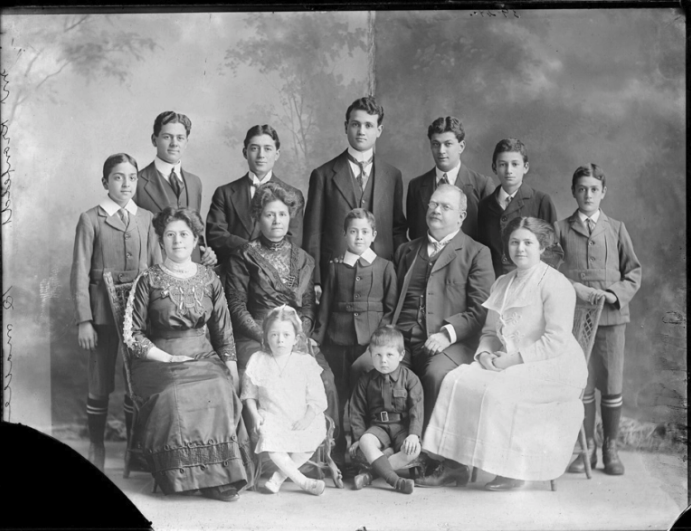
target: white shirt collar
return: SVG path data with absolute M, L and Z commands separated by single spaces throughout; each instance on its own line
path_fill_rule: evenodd
M 578 214 L 579 218 L 583 224 L 585 224 L 588 217 L 587 215 L 578 210 Z M 600 210 L 599 210 L 591 216 L 590 217 L 591 220 L 596 224 L 600 216 Z
M 460 232 L 460 227 L 459 229 L 443 238 L 442 240 L 438 241 L 428 232 L 427 235 L 429 244 L 434 245 L 435 243 L 444 244 L 448 244 L 448 242 L 452 239 Z
M 163 176 L 168 181 L 169 177 L 174 168 L 176 173 L 180 179 L 182 178 L 181 173 L 181 161 L 179 161 L 175 164 L 172 164 L 165 161 L 156 156 L 154 160 L 154 164 L 156 168 Z
M 350 146 L 348 146 L 348 153 L 355 159 L 361 162 L 368 161 L 373 158 L 374 152 L 373 148 L 368 150 L 364 152 L 357 151 Z
M 511 194 L 508 194 L 500 185 L 498 195 L 498 201 L 501 203 L 506 203 L 507 198 L 514 198 L 518 191 L 518 189 Z
M 272 171 L 270 171 L 263 177 L 265 178 L 259 179 L 252 171 L 248 171 L 248 174 L 253 186 L 257 187 L 267 183 L 271 179 L 272 175 Z
M 105 210 L 108 216 L 112 216 L 118 212 L 122 208 L 108 196 L 98 205 Z M 131 198 L 124 208 L 131 214 L 136 215 L 137 213 L 137 206 L 135 202 Z
M 447 179 L 450 184 L 455 185 L 461 166 L 461 162 L 459 161 L 458 165 L 450 170 L 446 172 L 442 171 L 437 167 L 435 165 L 436 177 L 436 184 L 440 181 L 445 172 L 447 174 Z
M 352 267 L 354 266 L 358 259 L 362 258 L 363 259 L 370 264 L 374 261 L 377 256 L 375 252 L 370 248 L 369 248 L 360 255 L 354 254 L 347 250 L 344 255 L 343 262 Z

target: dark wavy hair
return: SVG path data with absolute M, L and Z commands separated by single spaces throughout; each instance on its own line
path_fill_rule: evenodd
M 369 96 L 363 97 L 356 100 L 347 108 L 346 115 L 346 123 L 349 121 L 351 112 L 358 110 L 362 110 L 371 115 L 377 115 L 377 124 L 381 125 L 384 118 L 384 110 L 383 106 L 379 105 L 374 97 L 370 95 Z
M 203 234 L 204 228 L 204 224 L 199 214 L 194 210 L 186 208 L 180 208 L 168 207 L 163 210 L 154 216 L 153 221 L 153 225 L 160 242 L 167 227 L 172 222 L 177 221 L 181 221 L 185 222 L 192 232 L 194 236 L 198 238 Z
M 461 120 L 452 116 L 448 116 L 446 117 L 440 117 L 434 120 L 428 128 L 428 140 L 435 134 L 442 134 L 448 132 L 453 132 L 459 143 L 465 139 L 465 132 Z
M 502 239 L 506 256 L 510 258 L 508 251 L 508 243 L 512 233 L 519 229 L 526 229 L 533 233 L 537 238 L 541 251 L 549 248 L 555 243 L 555 234 L 552 225 L 546 221 L 538 218 L 530 217 L 521 217 L 511 220 L 502 233 Z
M 164 111 L 157 116 L 154 122 L 153 129 L 153 135 L 158 136 L 163 126 L 164 125 L 170 123 L 181 123 L 185 128 L 187 136 L 189 136 L 191 132 L 191 120 L 186 115 L 172 111 Z
M 606 177 L 604 172 L 598 165 L 591 163 L 590 164 L 583 166 L 577 168 L 573 175 L 572 182 L 572 190 L 574 190 L 577 183 L 578 179 L 585 176 L 588 177 L 593 177 L 601 181 L 603 189 L 606 185 Z
M 404 353 L 404 338 L 402 333 L 393 325 L 384 325 L 375 330 L 370 339 L 370 346 L 381 346 L 379 347 L 390 346 L 396 348 L 399 353 Z
M 520 140 L 513 138 L 507 138 L 499 141 L 495 147 L 492 157 L 492 169 L 496 171 L 496 159 L 499 154 L 505 152 L 515 152 L 520 153 L 523 159 L 524 163 L 528 163 L 528 158 L 527 151 L 524 144 Z
M 249 142 L 252 138 L 256 136 L 267 135 L 271 137 L 274 141 L 277 150 L 280 149 L 280 142 L 278 134 L 276 130 L 271 126 L 267 124 L 262 125 L 256 125 L 252 127 L 248 130 L 245 138 L 243 142 L 244 149 L 247 149 Z
M 118 164 L 127 162 L 134 166 L 134 167 L 138 172 L 138 165 L 135 159 L 131 156 L 125 153 L 119 153 L 111 155 L 107 158 L 103 166 L 103 180 L 107 181 L 110 173 L 113 168 Z
M 297 210 L 301 205 L 297 194 L 285 188 L 279 183 L 269 182 L 257 188 L 251 203 L 251 215 L 254 220 L 258 220 L 267 204 L 274 201 L 281 201 L 288 207 L 289 211 L 290 217 L 293 218 Z

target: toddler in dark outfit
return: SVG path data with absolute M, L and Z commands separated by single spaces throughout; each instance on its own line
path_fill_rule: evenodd
M 350 409 L 351 428 L 354 442 L 348 451 L 353 459 L 359 448 L 373 470 L 362 472 L 355 477 L 355 488 L 358 490 L 371 483 L 373 472 L 384 478 L 386 482 L 400 492 L 412 494 L 415 481 L 399 477 L 396 471 L 403 468 L 417 458 L 421 450 L 420 441 L 424 413 L 423 404 L 423 390 L 420 380 L 411 370 L 400 364 L 404 356 L 404 336 L 393 325 L 378 328 L 371 337 L 369 348 L 375 369 L 361 376 L 353 392 Z M 388 457 L 381 451 L 392 446 L 395 454 Z

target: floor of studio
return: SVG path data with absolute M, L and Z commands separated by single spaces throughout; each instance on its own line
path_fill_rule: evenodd
M 371 486 L 359 492 L 352 490 L 352 480 L 346 480 L 346 489 L 336 489 L 328 478 L 326 492 L 318 498 L 304 493 L 288 481 L 278 495 L 267 495 L 252 491 L 243 493 L 237 502 L 225 503 L 199 497 L 169 496 L 152 492 L 153 480 L 149 474 L 134 471 L 128 479 L 122 478 L 124 443 L 108 442 L 105 474 L 125 493 L 157 530 L 220 529 L 245 530 L 345 530 L 349 531 L 412 530 L 550 530 L 669 529 L 687 504 L 687 465 L 679 456 L 632 452 L 619 452 L 627 470 L 623 477 L 606 476 L 601 468 L 594 471 L 591 481 L 583 475 L 566 474 L 558 480 L 556 493 L 551 491 L 548 482 L 531 482 L 518 491 L 496 493 L 486 492 L 481 486 L 493 477 L 480 471 L 477 482 L 464 488 L 449 487 L 430 489 L 417 488 L 412 496 L 396 493 L 379 478 Z M 87 453 L 88 441 L 63 441 L 83 455 Z

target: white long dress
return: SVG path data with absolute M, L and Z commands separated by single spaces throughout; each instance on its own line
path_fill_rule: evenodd
M 451 371 L 444 379 L 430 422 L 423 439 L 423 449 L 464 464 L 479 468 L 493 474 L 524 480 L 549 480 L 561 476 L 569 462 L 583 417 L 583 407 L 579 396 L 586 383 L 587 371 L 583 352 L 572 333 L 576 296 L 573 287 L 563 275 L 541 261 L 528 271 L 516 270 L 499 278 L 492 287 L 489 299 L 483 304 L 489 311 L 476 356 L 483 351 L 519 352 L 524 362 L 499 372 L 484 370 L 477 361 Z
M 320 376 L 322 370 L 311 355 L 299 352 L 291 352 L 285 366 L 281 369 L 271 354 L 260 351 L 253 354 L 248 363 L 243 379 L 242 400 L 252 398 L 258 401 L 258 411 L 264 420 L 259 432 L 259 440 L 255 449 L 255 453 L 267 452 L 314 452 L 326 436 L 326 420 L 323 413 L 327 407 L 327 401 L 323 383 Z M 310 404 L 318 412 L 309 426 L 303 430 L 294 430 L 293 425 L 304 416 Z

